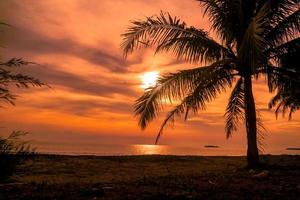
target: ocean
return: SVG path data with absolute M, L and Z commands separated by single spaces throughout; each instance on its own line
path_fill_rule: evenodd
M 38 153 L 47 154 L 70 155 L 90 155 L 103 156 L 126 155 L 186 155 L 209 156 L 241 156 L 246 155 L 246 151 L 245 147 L 235 147 L 237 148 L 229 147 L 210 147 L 200 146 L 195 148 L 182 146 L 160 145 L 138 144 L 111 144 L 85 143 L 81 144 L 67 143 L 58 143 L 38 142 L 34 142 L 32 146 L 35 147 Z M 278 155 L 285 154 L 296 155 L 300 154 L 300 150 L 286 150 L 286 148 L 280 147 L 274 148 L 265 148 L 262 154 L 269 154 Z

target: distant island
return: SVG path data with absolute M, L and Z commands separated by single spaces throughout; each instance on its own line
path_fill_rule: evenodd
M 286 148 L 286 150 L 300 150 L 300 148 Z
M 215 145 L 206 145 L 203 147 L 208 148 L 219 148 L 219 146 Z

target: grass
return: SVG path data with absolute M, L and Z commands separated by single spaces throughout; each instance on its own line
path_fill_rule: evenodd
M 45 200 L 76 199 L 174 199 L 182 200 L 191 199 L 300 199 L 300 156 L 262 156 L 265 165 L 264 170 L 268 170 L 268 177 L 253 178 L 253 174 L 259 174 L 261 170 L 251 172 L 243 167 L 246 165 L 245 157 L 211 157 L 189 156 L 95 156 L 67 156 L 39 155 L 32 160 L 28 160 L 17 169 L 16 175 L 12 177 L 13 183 L 0 185 L 0 199 L 13 199 L 32 200 L 41 199 Z

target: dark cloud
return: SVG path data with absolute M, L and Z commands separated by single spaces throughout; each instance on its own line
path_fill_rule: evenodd
M 130 96 L 136 96 L 136 92 L 130 88 L 130 84 L 122 82 L 117 80 L 111 79 L 105 79 L 99 75 L 100 82 L 91 81 L 81 76 L 63 71 L 58 70 L 59 67 L 51 65 L 43 64 L 45 65 L 36 65 L 22 69 L 22 73 L 28 74 L 35 77 L 48 84 L 55 89 L 55 87 L 61 86 L 66 88 L 73 92 L 86 94 L 90 94 L 100 96 L 110 96 L 114 94 L 120 94 Z
M 27 53 L 26 54 L 30 53 L 34 55 L 47 54 L 57 54 L 68 55 L 80 58 L 85 60 L 93 64 L 103 67 L 108 70 L 112 72 L 121 73 L 127 71 L 129 66 L 141 61 L 140 60 L 132 61 L 131 62 L 127 61 L 122 57 L 121 52 L 115 52 L 111 50 L 113 47 L 106 45 L 100 43 L 94 47 L 79 43 L 69 38 L 61 38 L 57 39 L 48 37 L 31 31 L 26 29 L 19 29 L 17 30 L 11 29 L 1 36 L 7 41 L 11 41 L 8 48 L 15 50 Z
M 40 109 L 47 109 L 60 111 L 81 116 L 89 116 L 90 114 L 94 114 L 94 110 L 96 109 L 98 114 L 102 111 L 106 111 L 112 113 L 119 113 L 132 114 L 132 105 L 129 101 L 128 103 L 124 102 L 107 102 L 93 99 L 87 100 L 82 100 L 60 97 L 53 97 L 50 99 L 48 99 L 38 104 L 30 102 L 26 102 L 26 105 L 32 107 Z

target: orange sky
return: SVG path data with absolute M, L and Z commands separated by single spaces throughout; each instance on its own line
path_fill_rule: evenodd
M 21 57 L 40 64 L 36 66 L 26 67 L 21 71 L 35 76 L 52 86 L 52 89 L 17 90 L 20 97 L 17 101 L 17 107 L 7 106 L 1 109 L 0 116 L 3 135 L 12 130 L 25 130 L 31 132 L 32 139 L 55 142 L 60 141 L 83 142 L 89 139 L 105 143 L 152 144 L 162 118 L 153 123 L 145 132 L 140 131 L 137 125 L 137 121 L 132 114 L 132 105 L 134 101 L 142 92 L 140 76 L 147 71 L 172 72 L 192 66 L 175 60 L 169 55 L 153 55 L 153 51 L 145 50 L 137 52 L 126 60 L 122 59 L 122 52 L 120 48 L 121 39 L 120 34 L 124 32 L 128 26 L 130 20 L 143 18 L 158 13 L 163 10 L 179 17 L 189 24 L 194 26 L 208 29 L 208 21 L 204 19 L 201 9 L 195 0 L 144 0 L 40 0 L 7 0 L 0 2 L 0 19 L 14 26 L 1 31 L 1 42 L 6 47 L 1 49 L 2 59 L 13 57 Z M 232 146 L 245 144 L 245 136 L 243 128 L 229 140 L 225 140 L 224 127 L 224 112 L 228 94 L 224 94 L 213 103 L 208 104 L 208 110 L 194 117 L 187 123 L 179 122 L 175 124 L 176 129 L 168 128 L 160 143 L 172 145 L 197 146 L 204 144 L 214 144 Z M 299 134 L 300 126 L 300 112 L 296 113 L 293 120 L 289 122 L 285 119 L 276 120 L 274 114 L 267 109 L 267 103 L 272 95 L 268 93 L 263 79 L 254 85 L 257 104 L 261 111 L 268 133 L 265 140 L 266 148 L 275 147 L 300 146 Z

